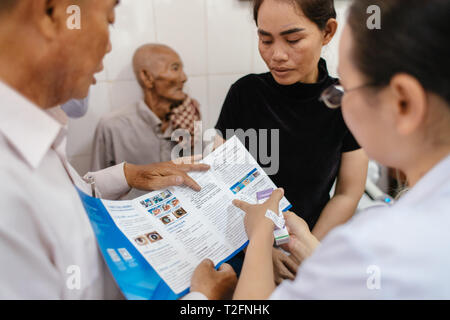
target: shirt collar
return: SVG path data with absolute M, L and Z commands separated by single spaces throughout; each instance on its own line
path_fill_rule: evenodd
M 145 100 L 140 100 L 138 103 L 138 110 L 139 114 L 143 120 L 149 124 L 152 128 L 156 127 L 161 126 L 162 122 L 156 115 L 147 105 L 144 101 Z
M 16 91 L 0 81 L 0 96 L 2 100 L 0 110 L 0 133 L 4 135 L 9 142 L 32 168 L 36 169 L 40 164 L 45 155 L 53 144 L 62 130 L 63 126 L 57 121 L 36 105 L 21 95 Z
M 401 197 L 397 203 L 403 205 L 420 205 L 421 203 L 425 203 L 425 201 L 442 192 L 448 192 L 450 188 L 450 154 L 445 157 L 436 165 L 423 177 L 419 180 L 415 186 L 402 197 Z
M 160 118 L 148 107 L 144 100 L 140 100 L 138 103 L 138 112 L 140 116 L 153 130 L 157 135 L 162 137 L 165 138 L 170 138 L 172 131 L 171 125 L 163 134 L 161 131 L 162 122 Z

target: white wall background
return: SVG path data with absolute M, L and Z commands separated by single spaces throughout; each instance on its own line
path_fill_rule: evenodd
M 97 76 L 98 84 L 91 88 L 88 113 L 83 119 L 73 120 L 69 123 L 68 156 L 75 168 L 83 175 L 89 170 L 92 142 L 96 126 L 101 116 L 115 109 L 130 105 L 141 98 L 141 91 L 134 77 L 131 66 L 131 59 L 136 48 L 145 43 L 156 42 L 167 44 L 177 50 L 185 64 L 185 71 L 189 78 L 185 91 L 201 103 L 204 120 L 204 129 L 215 126 L 223 102 L 231 84 L 246 74 L 267 72 L 267 68 L 258 53 L 256 27 L 252 19 L 251 1 L 227 0 L 121 0 L 121 4 L 116 10 L 116 24 L 111 30 L 111 38 L 113 50 L 105 59 L 105 70 Z M 344 0 L 336 0 L 336 7 L 340 26 L 337 37 L 324 50 L 323 55 L 327 60 L 331 75 L 336 75 L 338 57 L 337 47 L 348 2 Z

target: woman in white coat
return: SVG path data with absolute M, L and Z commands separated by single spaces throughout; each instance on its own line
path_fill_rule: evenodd
M 358 0 L 353 3 L 341 42 L 339 71 L 342 87 L 331 87 L 322 97 L 329 107 L 342 107 L 343 116 L 354 136 L 370 157 L 389 167 L 397 168 L 406 173 L 410 190 L 393 206 L 368 210 L 357 215 L 345 225 L 334 229 L 321 243 L 312 235 L 305 222 L 292 213 L 284 215 L 291 235 L 289 244 L 285 247 L 301 264 L 294 281 L 285 281 L 276 288 L 273 280 L 272 251 L 274 222 L 264 217 L 267 210 L 277 211 L 283 191 L 278 189 L 264 205 L 251 205 L 238 201 L 234 203 L 246 213 L 246 229 L 250 240 L 240 278 L 234 294 L 236 299 L 384 299 L 450 299 L 450 293 L 450 129 L 450 47 L 448 43 L 450 2 L 446 0 Z M 191 290 L 202 292 L 207 296 L 223 287 L 210 281 L 201 281 L 201 273 L 195 273 Z M 374 20 L 378 11 L 382 29 L 371 28 Z M 373 17 L 367 14 L 367 9 L 375 4 Z

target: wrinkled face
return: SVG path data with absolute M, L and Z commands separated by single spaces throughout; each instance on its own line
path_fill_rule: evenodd
M 352 57 L 353 46 L 357 45 L 353 40 L 353 36 L 350 27 L 347 25 L 344 29 L 340 44 L 339 65 L 339 74 L 341 83 L 347 92 L 345 94 L 342 101 L 342 111 L 344 119 L 348 127 L 360 145 L 363 147 L 370 158 L 376 160 L 385 165 L 395 167 L 399 161 L 396 157 L 401 155 L 399 148 L 396 144 L 397 138 L 394 121 L 390 115 L 390 109 L 394 108 L 394 104 L 388 93 L 388 89 L 377 90 L 375 93 L 372 87 L 351 90 L 368 84 L 368 82 L 355 66 Z
M 274 78 L 279 84 L 286 85 L 290 85 L 298 82 L 313 83 L 318 79 L 313 77 L 317 74 L 317 65 L 319 61 L 324 40 L 323 33 L 316 24 L 303 15 L 300 8 L 288 1 L 265 0 L 261 6 L 258 15 L 259 50 L 262 57 L 269 68 Z
M 154 89 L 157 95 L 167 100 L 175 102 L 180 102 L 185 100 L 187 96 L 183 91 L 187 78 L 186 74 L 184 73 L 183 64 L 177 53 L 171 50 L 168 50 L 159 56 L 159 59 L 156 70 L 154 71 L 155 75 Z
M 114 9 L 119 0 L 90 0 L 81 2 L 81 30 L 71 30 L 67 28 L 62 32 L 56 57 L 54 57 L 55 65 L 61 70 L 65 70 L 60 74 L 61 82 L 59 85 L 61 89 L 67 92 L 64 100 L 73 99 L 81 99 L 87 96 L 90 86 L 96 83 L 94 75 L 103 70 L 103 59 L 106 54 L 111 51 L 111 47 L 109 35 L 109 26 L 114 23 L 115 17 Z

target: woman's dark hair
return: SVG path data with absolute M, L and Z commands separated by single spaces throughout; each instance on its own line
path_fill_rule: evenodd
M 405 73 L 415 77 L 425 89 L 438 95 L 450 103 L 450 46 L 449 42 L 450 26 L 449 18 L 450 6 L 450 0 L 356 0 L 351 6 L 349 16 L 349 23 L 355 44 L 352 50 L 352 57 L 359 71 L 363 73 L 370 83 L 380 87 L 387 85 L 395 74 Z M 381 22 L 380 29 L 374 29 L 368 28 L 367 22 L 371 14 L 367 14 L 368 8 L 373 5 L 379 6 Z
M 286 1 L 298 6 L 303 12 L 308 19 L 312 21 L 318 26 L 320 30 L 324 30 L 330 18 L 336 19 L 336 12 L 334 4 L 334 0 L 277 0 L 280 1 Z M 264 1 L 265 0 L 254 0 L 254 8 L 253 13 L 256 24 L 258 24 L 258 16 L 259 10 Z

